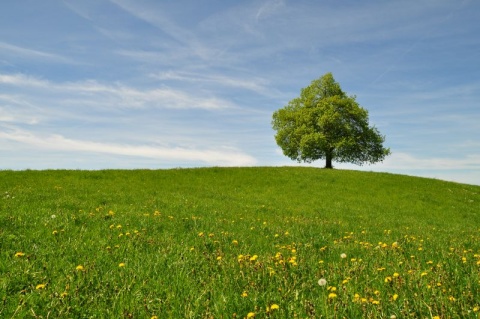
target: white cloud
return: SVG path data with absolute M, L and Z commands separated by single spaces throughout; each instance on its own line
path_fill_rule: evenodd
M 255 165 L 257 159 L 236 149 L 227 147 L 212 149 L 198 149 L 178 147 L 171 147 L 144 145 L 136 145 L 110 144 L 99 142 L 79 140 L 66 138 L 60 135 L 47 135 L 43 136 L 35 135 L 27 131 L 16 130 L 11 132 L 0 131 L 0 139 L 4 139 L 32 147 L 36 149 L 53 151 L 107 154 L 122 156 L 128 156 L 140 158 L 148 158 L 162 160 L 177 161 L 181 163 L 201 163 L 210 165 L 225 166 L 248 166 Z
M 120 84 L 106 85 L 93 80 L 85 81 L 56 83 L 21 74 L 0 74 L 0 84 L 12 85 L 21 90 L 27 87 L 43 90 L 41 93 L 46 99 L 53 98 L 44 96 L 47 90 L 52 94 L 57 94 L 56 98 L 72 100 L 74 96 L 80 104 L 88 105 L 93 103 L 103 107 L 124 108 L 148 108 L 197 109 L 214 110 L 230 108 L 236 106 L 231 102 L 208 94 L 200 95 L 193 95 L 180 90 L 166 87 L 147 89 L 140 89 Z
M 0 42 L 0 50 L 3 50 L 4 52 L 12 54 L 16 56 L 21 56 L 26 57 L 32 59 L 50 60 L 51 61 L 63 63 L 75 63 L 70 59 L 65 57 L 57 54 L 36 50 L 15 45 L 3 42 Z

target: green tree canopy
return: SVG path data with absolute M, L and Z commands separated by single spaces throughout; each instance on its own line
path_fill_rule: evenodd
M 273 129 L 277 131 L 275 138 L 277 143 L 282 149 L 284 154 L 293 160 L 311 162 L 320 159 L 326 159 L 326 168 L 332 168 L 332 161 L 353 163 L 359 165 L 366 163 L 375 163 L 381 161 L 391 153 L 389 149 L 383 147 L 384 138 L 375 127 L 369 126 L 368 111 L 362 108 L 356 101 L 355 96 L 347 96 L 338 83 L 334 79 L 330 72 L 311 82 L 310 86 L 302 89 L 299 97 L 293 99 L 284 107 L 274 112 L 272 123 Z

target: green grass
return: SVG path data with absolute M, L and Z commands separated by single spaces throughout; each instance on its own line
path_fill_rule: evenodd
M 120 171 L 0 171 L 0 318 L 193 318 L 314 318 L 439 318 L 478 318 L 480 303 L 480 187 L 398 175 L 296 167 L 292 168 L 222 168 Z M 317 283 L 322 277 L 328 282 L 324 287 Z

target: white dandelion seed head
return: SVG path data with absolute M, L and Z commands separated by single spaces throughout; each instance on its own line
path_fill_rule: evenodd
M 343 253 L 339 256 L 343 259 L 347 257 L 348 256 L 344 253 Z
M 55 219 L 56 217 L 56 215 L 54 214 L 50 216 L 52 217 L 50 218 Z
M 321 286 L 325 286 L 327 283 L 326 279 L 324 278 L 322 278 L 318 280 L 318 284 Z

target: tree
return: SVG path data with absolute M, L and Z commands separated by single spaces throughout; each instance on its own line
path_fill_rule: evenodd
M 282 149 L 284 154 L 293 160 L 310 162 L 320 159 L 326 159 L 326 168 L 332 168 L 332 161 L 353 163 L 359 165 L 366 163 L 371 163 L 381 162 L 390 152 L 389 148 L 384 148 L 383 143 L 385 139 L 374 126 L 369 126 L 368 111 L 362 108 L 356 101 L 356 96 L 347 96 L 338 83 L 334 79 L 330 72 L 311 82 L 310 86 L 302 89 L 299 97 L 293 99 L 285 107 L 274 112 L 272 123 L 273 129 L 277 131 L 275 138 L 277 143 Z

